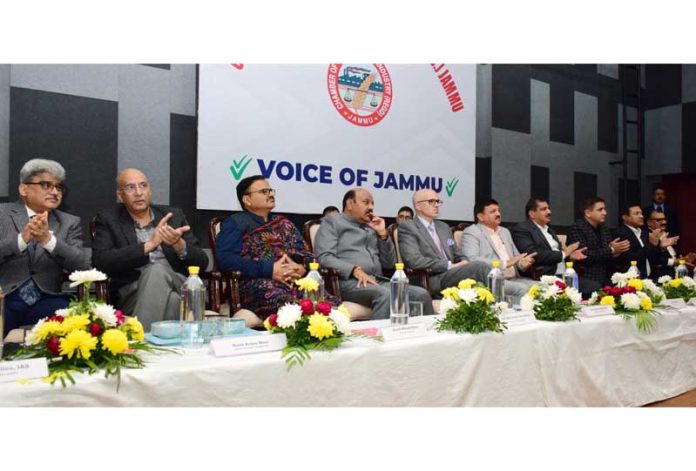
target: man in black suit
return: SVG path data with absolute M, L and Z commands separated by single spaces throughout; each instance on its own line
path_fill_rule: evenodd
M 692 252 L 679 257 L 677 243 L 679 236 L 670 237 L 666 229 L 668 222 L 665 214 L 660 211 L 652 210 L 647 215 L 647 228 L 651 239 L 655 239 L 660 241 L 660 253 L 658 262 L 662 270 L 654 275 L 658 277 L 664 275 L 674 276 L 673 267 L 677 265 L 679 258 L 684 258 L 689 269 L 693 270 L 696 259 L 696 255 Z M 674 243 L 669 243 L 670 238 L 674 240 Z
M 666 216 L 667 222 L 666 230 L 668 235 L 675 236 L 680 234 L 677 210 L 673 205 L 666 203 L 666 192 L 663 186 L 659 185 L 654 188 L 651 203 L 642 209 L 643 215 L 647 218 L 653 210 L 660 211 Z
M 180 311 L 180 290 L 189 266 L 199 266 L 202 272 L 207 267 L 208 259 L 193 235 L 181 209 L 165 206 L 151 205 L 151 189 L 147 177 L 137 169 L 125 169 L 119 173 L 117 180 L 117 197 L 121 204 L 114 208 L 100 212 L 95 219 L 96 229 L 93 244 L 93 265 L 111 277 L 110 292 L 111 296 L 126 314 L 137 316 L 147 331 L 152 322 L 162 320 L 178 320 Z

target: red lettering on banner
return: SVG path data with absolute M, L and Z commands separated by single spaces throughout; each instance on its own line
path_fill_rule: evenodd
M 458 92 L 456 84 L 453 77 L 447 68 L 445 68 L 445 64 L 431 64 L 431 65 L 439 80 L 449 102 L 452 112 L 457 112 L 465 108 L 460 95 Z
M 244 66 L 244 64 L 240 63 L 236 63 L 238 64 L 230 64 L 234 67 L 239 70 L 243 70 Z

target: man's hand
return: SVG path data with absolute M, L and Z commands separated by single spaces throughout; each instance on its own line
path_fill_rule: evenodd
M 630 249 L 630 241 L 626 240 L 620 240 L 620 238 L 616 238 L 608 244 L 613 250 L 612 257 L 617 257 L 626 252 Z
M 574 251 L 576 251 L 579 247 L 579 241 L 578 241 L 566 246 L 566 247 L 563 251 L 564 254 L 567 259 Z
M 650 230 L 648 235 L 649 237 L 649 242 L 654 246 L 658 246 L 662 237 L 663 233 L 663 230 L 658 228 L 659 229 Z
M 285 285 L 291 288 L 292 284 L 291 282 L 293 278 L 294 268 L 291 264 L 295 263 L 284 253 L 273 265 L 273 270 L 272 279 Z
M 380 238 L 384 239 L 388 236 L 388 232 L 386 228 L 385 220 L 383 218 L 375 216 L 367 225 L 372 228 L 377 234 Z
M 51 235 L 49 231 L 48 220 L 48 212 L 38 213 L 36 216 L 29 221 L 27 225 L 31 234 L 36 241 L 41 244 L 45 244 L 50 241 Z
M 468 263 L 468 261 L 466 260 L 460 260 L 459 262 L 455 263 L 452 264 L 451 268 L 457 268 L 464 265 Z
M 676 245 L 679 239 L 679 236 L 669 237 L 668 238 L 668 233 L 665 233 L 664 238 L 663 236 L 660 240 L 660 248 L 666 249 L 668 247 Z
M 170 212 L 162 218 L 155 228 L 150 239 L 144 244 L 144 251 L 146 255 L 153 251 L 157 249 L 163 242 L 161 234 L 159 228 L 168 223 L 166 222 L 172 217 L 172 213 Z
M 523 255 L 520 259 L 518 263 L 519 263 L 519 267 L 522 271 L 526 271 L 529 267 L 533 265 L 535 258 L 533 258 L 537 255 L 537 251 L 533 253 L 529 254 L 521 254 Z
M 366 273 L 359 267 L 355 267 L 352 273 L 353 277 L 357 279 L 358 283 L 356 284 L 357 288 L 363 287 L 367 287 L 368 284 L 378 285 L 377 281 L 373 277 Z
M 587 257 L 584 252 L 586 251 L 587 247 L 583 247 L 572 252 L 567 258 L 568 258 L 573 261 L 578 261 L 585 260 Z
M 168 225 L 167 221 L 172 217 L 172 213 L 168 213 L 160 222 L 155 229 L 159 234 L 161 240 L 164 244 L 172 247 L 178 253 L 182 252 L 185 247 L 185 242 L 182 238 L 183 234 L 190 230 L 190 226 L 186 225 L 175 229 Z

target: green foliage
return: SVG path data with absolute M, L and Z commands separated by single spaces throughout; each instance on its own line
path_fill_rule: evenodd
M 539 320 L 550 321 L 567 321 L 577 319 L 576 314 L 581 307 L 573 303 L 571 299 L 566 296 L 559 296 L 541 300 L 534 308 L 535 317 Z
M 466 332 L 476 334 L 487 331 L 501 332 L 507 327 L 500 320 L 492 305 L 481 300 L 468 304 L 464 302 L 460 302 L 457 307 L 448 311 L 444 318 L 435 322 L 435 327 L 438 331 L 451 330 L 457 333 L 461 333 Z
M 682 298 L 685 302 L 689 302 L 692 298 L 696 298 L 696 291 L 692 288 L 687 287 L 682 284 L 676 288 L 668 284 L 663 285 L 662 288 L 664 292 L 667 299 L 675 299 Z
M 635 323 L 638 330 L 643 333 L 650 333 L 656 328 L 656 319 L 653 311 L 649 310 L 627 310 L 618 308 L 615 311 L 617 315 L 621 315 L 624 319 L 629 320 L 634 317 Z

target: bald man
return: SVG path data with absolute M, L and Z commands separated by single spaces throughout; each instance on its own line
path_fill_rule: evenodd
M 450 227 L 445 223 L 437 220 L 443 202 L 439 197 L 438 193 L 430 189 L 423 189 L 414 193 L 412 200 L 417 216 L 412 220 L 406 220 L 400 223 L 398 229 L 398 241 L 401 256 L 407 268 L 432 270 L 432 274 L 429 278 L 429 289 L 434 296 L 439 296 L 440 291 L 448 287 L 455 286 L 463 279 L 470 278 L 485 284 L 490 267 L 484 262 L 480 261 L 468 262 L 466 258 L 456 244 Z
M 187 266 L 198 266 L 202 272 L 208 266 L 208 258 L 193 235 L 182 211 L 176 208 L 151 204 L 152 190 L 147 178 L 139 169 L 129 168 L 118 173 L 116 197 L 120 203 L 115 208 L 101 212 L 95 217 L 96 230 L 93 242 L 92 262 L 94 267 L 104 272 L 111 278 L 110 289 L 111 301 L 128 315 L 137 316 L 147 331 L 153 321 L 178 320 L 180 311 L 180 288 L 187 274 Z

